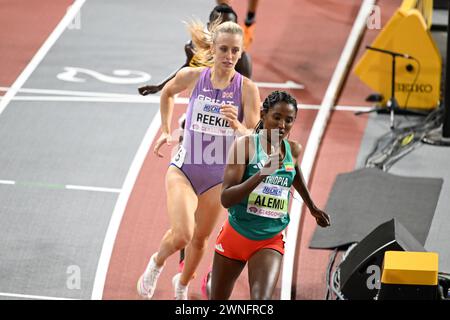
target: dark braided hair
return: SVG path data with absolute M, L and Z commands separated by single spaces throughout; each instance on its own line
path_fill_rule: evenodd
M 211 12 L 209 17 L 209 21 L 211 22 L 215 20 L 224 14 L 233 14 L 235 17 L 237 22 L 238 18 L 238 17 L 236 13 L 231 6 L 230 6 L 226 4 L 220 4 L 216 6 L 215 6 L 213 10 Z
M 293 106 L 295 109 L 296 115 L 297 113 L 297 101 L 288 93 L 284 91 L 280 91 L 276 90 L 278 91 L 274 91 L 264 100 L 262 108 L 265 113 L 266 113 L 276 104 L 280 102 L 284 102 L 288 104 Z M 262 118 L 258 123 L 255 128 L 255 132 L 258 133 L 262 128 L 263 130 L 263 125 Z

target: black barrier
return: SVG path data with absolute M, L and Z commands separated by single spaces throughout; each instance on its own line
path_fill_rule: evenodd
M 434 0 L 433 3 L 433 8 L 436 9 L 448 9 L 449 7 L 449 5 L 448 0 Z
M 340 264 L 340 289 L 346 299 L 351 300 L 367 300 L 374 299 L 379 288 L 381 271 L 385 251 L 404 251 L 425 252 L 426 250 L 410 232 L 395 218 L 383 223 L 373 230 L 362 240 L 358 244 L 348 255 L 346 259 Z

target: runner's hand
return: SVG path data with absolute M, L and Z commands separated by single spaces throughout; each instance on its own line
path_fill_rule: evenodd
M 154 150 L 154 154 L 162 158 L 163 156 L 159 151 L 160 147 L 164 144 L 166 143 L 169 147 L 171 145 L 172 139 L 171 134 L 163 132 L 158 139 L 155 145 Z
M 154 94 L 160 91 L 162 89 L 157 85 L 148 85 L 146 86 L 145 86 L 138 88 L 138 90 L 141 95 L 145 96 L 149 94 Z
M 282 156 L 280 152 L 280 147 L 276 148 L 273 146 L 271 146 L 271 152 L 268 160 L 261 171 L 262 175 L 270 175 L 274 173 L 274 172 L 282 167 Z
M 322 227 L 327 227 L 331 225 L 329 215 L 323 211 L 319 209 L 314 209 L 316 210 L 312 210 L 311 213 L 316 220 L 317 224 Z
M 238 116 L 238 108 L 234 106 L 230 105 L 222 105 L 220 111 L 221 109 L 221 113 L 229 123 L 231 128 L 236 129 L 238 128 L 239 124 L 239 122 L 237 118 Z

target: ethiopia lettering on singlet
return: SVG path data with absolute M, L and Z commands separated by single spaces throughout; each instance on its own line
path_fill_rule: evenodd
M 224 136 L 233 136 L 235 131 L 231 128 L 229 123 L 221 113 L 221 104 L 214 100 L 214 102 L 209 99 L 207 100 L 200 95 L 194 102 L 191 121 L 191 125 L 190 129 L 197 132 L 213 135 Z M 225 101 L 223 104 L 227 104 Z
M 248 198 L 247 213 L 274 219 L 280 218 L 287 214 L 288 210 L 288 197 L 290 188 L 288 178 L 279 176 L 267 176 L 251 193 Z

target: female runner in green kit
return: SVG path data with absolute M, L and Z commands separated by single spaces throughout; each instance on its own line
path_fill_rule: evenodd
M 255 134 L 244 136 L 236 140 L 231 149 L 225 170 L 221 196 L 222 205 L 227 208 L 229 214 L 217 238 L 212 273 L 210 298 L 224 300 L 230 297 L 236 280 L 247 262 L 251 300 L 271 299 L 279 276 L 284 249 L 283 232 L 289 222 L 288 208 L 291 185 L 297 190 L 319 226 L 326 227 L 330 225 L 330 217 L 314 204 L 303 178 L 298 161 L 301 148 L 298 144 L 286 139 L 294 123 L 297 113 L 297 102 L 287 92 L 275 91 L 265 99 L 261 113 L 261 119 Z

